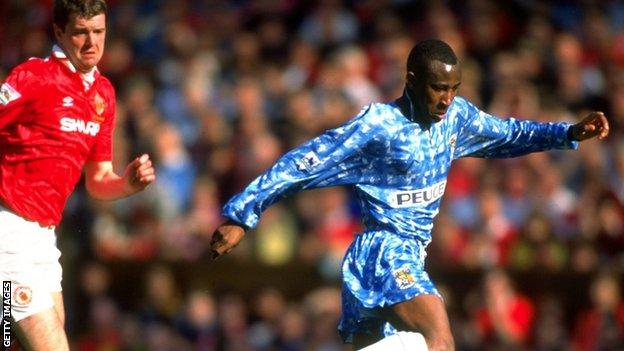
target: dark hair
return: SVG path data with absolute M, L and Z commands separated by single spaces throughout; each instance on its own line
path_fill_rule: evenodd
M 407 72 L 423 72 L 427 70 L 430 62 L 436 60 L 446 64 L 456 65 L 458 61 L 457 57 L 450 46 L 443 41 L 435 39 L 428 39 L 420 42 L 413 47 L 408 57 L 407 64 Z
M 72 14 L 76 14 L 80 17 L 88 19 L 100 14 L 107 14 L 107 6 L 105 0 L 54 0 L 53 9 L 53 23 L 64 31 L 69 19 Z

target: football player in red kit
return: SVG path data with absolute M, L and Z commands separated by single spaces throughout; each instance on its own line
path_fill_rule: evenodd
M 104 0 L 54 0 L 53 29 L 57 43 L 48 59 L 31 59 L 14 68 L 0 88 L 0 279 L 11 282 L 11 315 L 21 344 L 29 350 L 69 350 L 65 329 L 61 281 L 62 274 L 54 229 L 59 224 L 64 206 L 84 170 L 86 187 L 90 195 L 97 199 L 114 200 L 139 192 L 155 180 L 154 169 L 148 155 L 137 156 L 127 167 L 123 175 L 117 175 L 112 168 L 112 137 L 115 115 L 115 93 L 111 84 L 96 68 L 104 49 L 107 7 Z

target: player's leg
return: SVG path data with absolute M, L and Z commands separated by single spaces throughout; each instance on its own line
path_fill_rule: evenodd
M 451 351 L 455 349 L 447 313 L 442 299 L 436 295 L 418 295 L 409 300 L 399 303 L 384 311 L 387 317 L 389 322 L 399 330 L 418 332 L 423 335 L 430 351 Z
M 52 297 L 54 304 L 54 308 L 56 312 L 59 319 L 61 325 L 64 327 L 65 323 L 65 314 L 64 307 L 63 296 L 62 292 L 54 292 L 52 293 Z
M 343 291 L 343 313 L 339 328 L 344 341 L 353 343 L 353 350 L 372 351 L 383 351 L 387 350 L 402 351 L 428 351 L 429 347 L 424 337 L 419 331 L 423 328 L 409 327 L 394 310 L 397 304 L 384 308 L 368 308 L 364 306 L 348 291 Z M 424 296 L 433 296 L 441 302 L 439 295 L 419 295 L 418 304 Z M 442 303 L 440 303 L 441 313 L 445 316 L 445 311 Z M 435 328 L 436 323 L 428 323 Z M 427 321 L 429 317 L 424 316 L 423 320 Z M 444 330 L 443 322 L 439 329 Z M 430 315 L 436 314 L 440 311 L 434 311 Z M 410 303 L 411 299 L 402 303 Z M 432 346 L 437 348 L 435 341 Z M 448 322 L 445 328 L 448 332 Z M 447 350 L 442 347 L 437 350 Z M 435 336 L 436 333 L 429 332 Z M 433 318 L 436 320 L 441 318 Z
M 69 350 L 68 341 L 64 328 L 65 318 L 63 296 L 61 291 L 55 291 L 48 294 L 45 299 L 33 299 L 27 304 L 31 306 L 22 306 L 15 310 L 17 318 L 21 318 L 17 323 L 16 331 L 21 345 L 26 350 L 31 350 L 35 351 L 42 350 Z M 60 268 L 55 267 L 58 263 L 49 265 L 47 269 L 49 279 L 37 287 L 39 288 L 34 287 L 35 292 L 50 288 L 54 290 L 60 289 L 60 277 L 61 273 Z M 27 309 L 22 310 L 22 308 L 33 308 L 40 309 L 36 306 L 51 306 L 44 310 L 31 315 Z
M 63 351 L 69 350 L 68 341 L 62 324 L 58 314 L 54 306 L 27 317 L 18 321 L 16 330 L 20 343 L 25 350 L 34 351 L 54 350 Z
M 454 344 L 446 311 L 442 299 L 436 295 L 417 295 L 409 300 L 395 304 L 391 307 L 381 310 L 380 316 L 386 320 L 400 332 L 396 334 L 382 338 L 382 336 L 368 333 L 354 333 L 353 338 L 353 349 L 371 351 L 390 349 L 403 350 L 403 346 L 407 350 L 419 351 L 423 350 L 438 351 L 454 351 Z

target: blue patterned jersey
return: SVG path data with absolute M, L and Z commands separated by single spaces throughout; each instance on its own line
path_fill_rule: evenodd
M 231 199 L 224 207 L 223 215 L 252 229 L 256 225 L 263 210 L 280 199 L 305 189 L 341 185 L 353 185 L 360 200 L 366 231 L 385 231 L 407 237 L 417 237 L 425 246 L 431 239 L 431 229 L 445 189 L 447 176 L 452 160 L 465 156 L 488 157 L 512 157 L 543 150 L 576 148 L 578 144 L 567 139 L 568 123 L 541 123 L 511 118 L 503 120 L 485 113 L 461 97 L 456 97 L 448 110 L 446 118 L 425 128 L 403 115 L 396 103 L 376 103 L 366 106 L 358 115 L 343 126 L 330 130 L 285 154 L 274 166 L 254 180 L 245 190 Z

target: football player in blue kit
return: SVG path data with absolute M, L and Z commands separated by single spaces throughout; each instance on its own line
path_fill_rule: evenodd
M 339 185 L 351 186 L 360 200 L 365 230 L 357 235 L 347 251 L 342 266 L 343 292 L 343 310 L 339 330 L 345 342 L 352 343 L 355 350 L 454 350 L 454 344 L 443 300 L 425 270 L 425 250 L 431 239 L 433 220 L 438 212 L 452 160 L 462 157 L 513 157 L 550 149 L 576 149 L 579 141 L 597 137 L 603 140 L 609 133 L 608 121 L 602 112 L 591 112 L 579 123 L 541 123 L 525 120 L 497 118 L 482 111 L 468 101 L 456 95 L 461 82 L 461 73 L 457 57 L 447 44 L 439 40 L 427 40 L 416 44 L 408 56 L 405 88 L 402 96 L 390 103 L 374 103 L 364 107 L 358 115 L 340 127 L 326 132 L 287 153 L 224 206 L 223 213 L 228 220 L 213 233 L 211 248 L 215 256 L 225 254 L 234 248 L 248 230 L 255 227 L 263 211 L 273 203 L 302 190 Z

